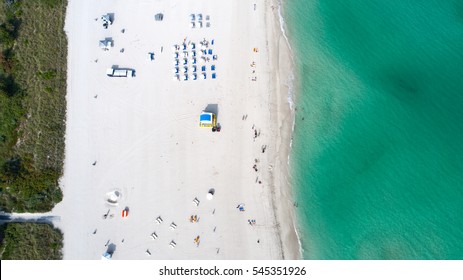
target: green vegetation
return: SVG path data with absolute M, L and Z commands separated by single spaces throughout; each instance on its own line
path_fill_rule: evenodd
M 1 241 L 0 250 L 0 259 L 5 260 L 57 260 L 62 258 L 62 240 L 63 236 L 60 231 L 47 224 L 27 223 L 11 223 L 0 227 L 0 237 Z
M 58 183 L 62 171 L 64 152 L 65 112 L 67 41 L 63 29 L 67 0 L 3 0 L 0 4 L 0 208 L 5 211 L 14 212 L 43 212 L 51 210 L 55 204 L 63 198 Z

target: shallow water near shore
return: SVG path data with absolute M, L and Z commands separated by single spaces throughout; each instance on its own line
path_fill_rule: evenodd
M 298 92 L 295 99 L 297 109 L 291 161 L 304 258 L 313 259 L 463 259 L 463 163 L 463 16 L 463 2 L 447 0 L 335 1 L 294 0 L 285 2 L 284 10 L 288 33 L 295 56 Z

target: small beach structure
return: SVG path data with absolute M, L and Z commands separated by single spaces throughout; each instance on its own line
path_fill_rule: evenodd
M 108 38 L 107 38 L 103 40 L 100 40 L 99 42 L 99 46 L 102 50 L 107 51 L 111 49 L 113 45 L 113 43 L 112 39 Z
M 203 111 L 200 116 L 200 127 L 207 128 L 211 128 L 216 127 L 217 123 L 216 116 L 214 113 Z
M 110 14 L 106 14 L 106 15 L 101 16 L 101 20 L 103 21 L 103 26 L 106 30 L 110 24 L 111 26 L 112 24 L 112 19 Z

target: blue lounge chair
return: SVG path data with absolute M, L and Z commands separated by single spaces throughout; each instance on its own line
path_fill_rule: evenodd
M 212 49 L 209 49 L 208 52 L 209 55 L 212 55 Z
M 203 72 L 206 71 L 206 66 L 202 66 L 202 68 L 201 68 Z
M 216 73 L 212 73 L 212 79 L 216 79 Z
M 211 68 L 212 71 L 215 71 L 215 65 L 212 65 Z

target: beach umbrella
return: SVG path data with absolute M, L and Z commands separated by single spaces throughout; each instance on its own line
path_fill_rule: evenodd
M 208 200 L 212 200 L 215 193 L 215 190 L 216 189 L 212 188 L 208 191 L 206 198 L 207 197 Z

